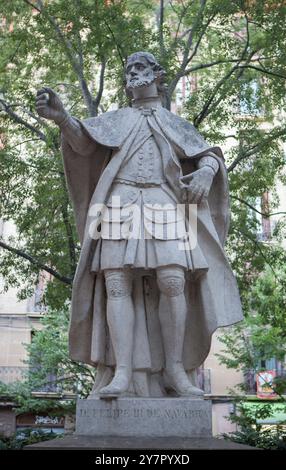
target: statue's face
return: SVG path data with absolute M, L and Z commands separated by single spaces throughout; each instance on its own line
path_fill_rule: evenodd
M 155 81 L 156 77 L 153 70 L 151 66 L 148 62 L 143 56 L 139 58 L 135 58 L 129 61 L 126 68 L 126 85 L 128 90 L 131 90 L 135 88 L 141 88 L 147 86 L 149 86 Z

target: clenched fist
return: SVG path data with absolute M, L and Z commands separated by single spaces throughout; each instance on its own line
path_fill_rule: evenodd
M 36 101 L 36 109 L 38 114 L 42 117 L 47 119 L 52 120 L 57 124 L 61 123 L 68 115 L 67 111 L 65 109 L 61 100 L 55 91 L 48 87 L 44 87 L 37 92 Z

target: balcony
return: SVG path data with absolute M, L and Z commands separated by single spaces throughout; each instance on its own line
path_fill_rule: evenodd
M 250 395 L 258 395 L 262 393 L 263 394 L 263 388 L 264 383 L 266 387 L 267 381 L 263 379 L 261 380 L 260 381 L 260 388 L 258 385 L 258 377 L 259 373 L 263 375 L 264 372 L 260 370 L 247 370 L 245 371 L 244 372 L 244 382 L 245 392 Z M 273 372 L 273 377 L 286 378 L 286 370 L 282 369 L 271 369 L 270 373 L 271 372 Z M 267 398 L 267 392 L 265 392 L 265 398 Z M 269 390 L 269 395 L 271 398 L 271 393 Z
M 19 381 L 23 380 L 23 378 L 25 374 L 28 370 L 28 368 L 26 367 L 1 366 L 0 369 L 0 382 L 4 383 L 6 385 Z
M 5 366 L 0 366 L 0 383 L 7 385 L 20 381 L 23 381 L 27 376 L 29 372 L 29 367 Z M 45 383 L 40 387 L 35 390 L 35 392 L 54 392 L 58 393 L 62 392 L 62 386 L 58 383 L 57 378 L 55 374 L 49 374 L 46 379 Z

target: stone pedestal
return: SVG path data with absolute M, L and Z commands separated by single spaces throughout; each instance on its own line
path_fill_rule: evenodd
M 212 437 L 211 401 L 202 399 L 178 398 L 134 398 L 104 399 L 97 399 L 77 400 L 76 434 L 31 445 L 24 447 L 28 450 L 95 450 L 101 452 L 109 452 L 131 450 L 154 450 L 158 451 L 175 450 L 258 450 L 254 448 Z
M 114 452 L 115 451 L 138 450 L 154 450 L 158 451 L 175 450 L 194 450 L 199 451 L 214 450 L 218 451 L 231 450 L 250 450 L 254 451 L 258 450 L 257 448 L 235 443 L 227 440 L 210 437 L 206 438 L 158 437 L 157 438 L 145 437 L 108 437 L 84 436 L 75 434 L 66 436 L 60 438 L 42 442 L 36 444 L 25 446 L 24 450 L 90 450 Z
M 98 398 L 92 399 L 78 400 L 77 404 L 76 423 L 76 435 L 96 436 L 145 437 L 185 437 L 194 438 L 201 437 L 206 438 L 212 436 L 211 401 L 198 398 L 124 398 L 114 399 L 102 399 Z

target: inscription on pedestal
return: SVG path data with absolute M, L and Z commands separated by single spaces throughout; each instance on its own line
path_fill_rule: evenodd
M 79 418 L 107 418 L 116 419 L 122 416 L 130 418 L 150 418 L 154 417 L 161 418 L 163 417 L 171 419 L 185 419 L 183 418 L 191 419 L 202 419 L 208 416 L 207 411 L 203 410 L 193 410 L 171 409 L 162 410 L 158 409 L 135 409 L 124 409 L 120 408 L 114 409 L 85 409 L 79 408 Z
M 206 437 L 211 436 L 211 403 L 202 399 L 174 398 L 161 399 L 121 398 L 120 399 L 108 400 L 93 399 L 91 400 L 78 400 L 77 407 L 76 434 L 88 435 L 110 435 L 133 436 L 167 436 Z

